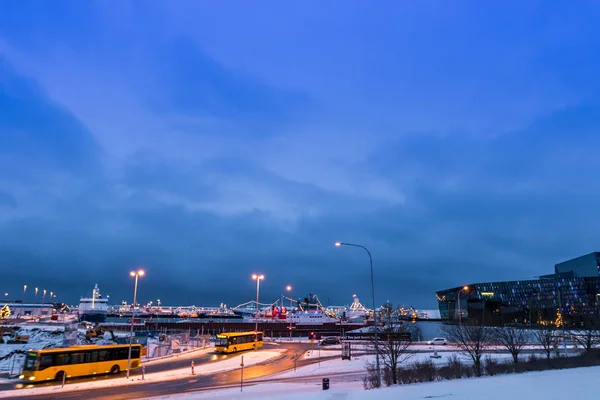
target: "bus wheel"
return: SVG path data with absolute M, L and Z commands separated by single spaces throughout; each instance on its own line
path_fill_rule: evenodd
M 116 374 L 119 373 L 120 369 L 118 365 L 113 365 L 110 370 L 111 375 L 112 374 Z
M 56 375 L 55 379 L 60 382 L 61 381 L 62 381 L 65 375 L 65 372 L 63 371 L 59 371 Z

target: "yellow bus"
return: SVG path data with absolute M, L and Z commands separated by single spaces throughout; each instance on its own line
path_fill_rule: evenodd
M 222 333 L 217 335 L 215 343 L 215 351 L 226 353 L 234 353 L 240 351 L 257 349 L 263 346 L 263 333 L 251 331 L 252 332 L 240 332 Z
M 62 382 L 63 377 L 68 378 L 111 373 L 115 374 L 127 370 L 129 345 L 117 345 L 99 346 L 95 345 L 83 346 L 74 346 L 67 348 L 59 348 L 39 350 L 28 350 L 22 373 L 19 378 L 26 381 L 39 382 L 55 379 Z M 142 345 L 133 343 L 131 351 L 131 370 L 141 366 Z

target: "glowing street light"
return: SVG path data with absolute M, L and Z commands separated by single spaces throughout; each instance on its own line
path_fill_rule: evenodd
M 259 304 L 259 294 L 260 280 L 264 280 L 265 279 L 264 275 L 253 274 L 252 277 L 253 280 L 256 280 L 257 284 L 256 299 L 256 305 L 255 326 L 255 332 L 258 332 L 258 324 Z
M 43 295 L 42 304 L 44 304 L 45 300 L 45 296 L 47 291 L 44 289 L 43 291 Z
M 287 285 L 286 287 L 286 291 L 290 293 L 290 308 L 288 312 L 290 322 L 289 323 L 289 328 L 290 342 L 292 338 L 292 313 L 291 315 L 293 305 L 292 304 L 292 299 L 291 295 L 292 287 L 291 285 Z
M 370 251 L 364 246 L 358 244 L 354 244 L 342 242 L 335 242 L 335 247 L 348 246 L 361 248 L 366 251 L 369 257 L 370 265 L 371 280 L 372 292 L 372 297 L 374 316 L 375 339 L 376 359 L 377 377 L 377 381 L 378 387 L 381 386 L 381 374 L 379 357 L 378 334 L 377 312 L 375 298 L 372 257 Z
M 462 323 L 462 314 L 460 300 L 460 295 L 463 291 L 468 293 L 469 287 L 466 285 L 459 289 L 457 297 L 458 313 L 459 325 L 463 324 Z
M 25 294 L 27 287 L 27 285 L 24 285 L 24 289 L 23 293 Z
M 38 293 L 38 289 L 36 286 L 35 291 L 35 296 L 36 298 Z
M 129 348 L 128 355 L 128 361 L 127 374 L 126 378 L 129 379 L 131 366 L 132 341 L 133 335 L 133 329 L 135 310 L 136 300 L 138 281 L 138 276 L 144 276 L 145 272 L 141 269 L 137 271 L 131 271 L 130 274 L 131 277 L 135 277 L 133 305 L 131 321 L 130 332 Z

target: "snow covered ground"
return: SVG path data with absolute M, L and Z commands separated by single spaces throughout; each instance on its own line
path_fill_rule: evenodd
M 273 376 L 273 377 L 286 378 L 316 375 L 326 376 L 327 374 L 338 373 L 365 372 L 366 368 L 366 364 L 375 362 L 375 355 L 363 356 L 353 357 L 352 360 L 343 360 L 339 359 L 322 361 L 318 363 L 297 368 L 295 372 L 293 370 Z M 439 353 L 440 358 L 430 358 L 435 354 L 432 352 L 428 353 L 415 353 L 402 365 L 407 365 L 416 362 L 431 361 L 436 365 L 443 365 L 448 363 L 449 359 L 455 355 L 466 364 L 470 364 L 472 360 L 467 356 L 461 355 L 456 352 L 448 353 Z M 511 354 L 493 354 L 485 355 L 494 359 L 503 361 L 512 359 Z M 304 358 L 319 359 L 318 351 L 304 354 Z M 323 350 L 321 358 L 325 356 Z
M 136 375 L 135 378 L 127 382 L 124 376 L 123 379 L 107 379 L 92 381 L 72 381 L 67 383 L 64 387 L 58 386 L 53 386 L 37 387 L 31 384 L 31 388 L 23 390 L 0 392 L 0 398 L 17 398 L 20 396 L 25 396 L 43 394 L 50 394 L 58 396 L 61 393 L 91 388 L 95 388 L 110 387 L 151 382 L 165 381 L 182 378 L 187 376 L 192 377 L 191 368 L 189 367 L 153 373 L 149 371 L 151 367 L 146 367 L 145 381 L 142 381 L 140 377 Z M 217 362 L 195 366 L 195 375 L 203 375 L 223 372 L 240 368 L 241 357 L 236 356 Z M 254 351 L 243 353 L 245 367 L 247 367 L 264 362 L 268 360 L 279 356 L 284 350 L 276 349 L 277 350 L 259 351 Z
M 64 327 L 60 326 L 53 326 L 29 324 L 25 327 L 15 329 L 15 333 L 20 336 L 29 336 L 28 344 L 10 344 L 4 343 L 0 344 L 0 358 L 4 357 L 9 354 L 15 351 L 24 351 L 30 349 L 39 349 L 56 347 L 62 345 L 64 336 Z M 23 355 L 17 355 L 0 360 L 0 372 L 8 372 L 11 368 L 15 371 L 20 371 L 21 365 L 24 359 Z M 8 339 L 9 335 L 3 338 Z
M 365 391 L 360 383 L 344 384 L 344 387 L 331 387 L 326 391 L 322 391 L 320 378 L 311 383 L 288 383 L 266 384 L 245 387 L 242 392 L 237 388 L 216 391 L 157 397 L 153 400 L 242 400 L 260 399 L 295 400 L 330 400 L 334 399 L 355 400 L 421 400 L 425 399 L 490 400 L 522 399 L 531 400 L 563 400 L 567 399 L 586 400 L 598 399 L 598 377 L 600 373 L 600 367 L 582 368 L 536 372 L 488 377 L 443 381 L 410 385 L 397 386 Z

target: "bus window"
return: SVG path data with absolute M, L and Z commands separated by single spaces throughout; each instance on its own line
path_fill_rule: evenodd
M 72 355 L 68 354 L 57 354 L 56 357 L 55 365 L 59 366 L 62 365 L 68 365 L 71 363 L 70 356 Z
M 35 365 L 37 357 L 37 353 L 30 352 L 27 356 L 24 365 L 23 370 L 30 371 L 34 371 L 35 369 Z
M 111 355 L 109 351 L 105 350 L 101 350 L 97 353 L 99 353 L 98 357 L 98 361 L 101 362 L 106 361 L 110 361 L 111 359 Z
M 70 363 L 73 364 L 80 364 L 85 362 L 85 354 L 83 353 L 75 353 L 71 355 L 71 358 Z
M 93 362 L 97 362 L 98 360 L 98 351 L 90 351 L 85 353 L 85 361 L 86 363 Z
M 53 355 L 51 354 L 46 354 L 41 356 L 40 365 L 39 369 L 42 370 L 52 366 L 53 364 Z
M 133 347 L 132 350 L 131 354 L 131 358 L 139 358 L 140 356 L 140 347 Z

